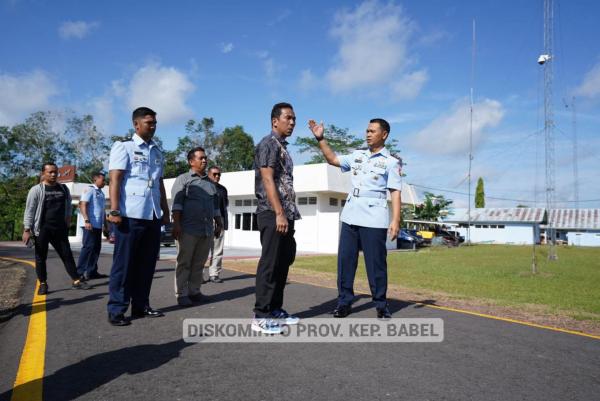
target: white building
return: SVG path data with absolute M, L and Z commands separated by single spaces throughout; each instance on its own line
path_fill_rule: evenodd
M 351 188 L 351 175 L 347 173 L 343 174 L 339 168 L 324 164 L 301 165 L 294 167 L 294 184 L 298 205 L 302 218 L 295 223 L 295 236 L 298 251 L 324 253 L 337 253 L 340 228 L 341 224 L 339 220 L 341 211 Z M 226 247 L 261 249 L 260 240 L 256 219 L 256 199 L 254 193 L 254 170 L 237 172 L 223 173 L 220 183 L 227 188 L 229 196 L 229 228 L 225 235 Z M 403 183 L 402 192 L 402 205 L 414 205 L 419 203 L 413 187 Z M 90 184 L 82 183 L 67 183 L 73 198 L 73 204 L 77 205 L 82 194 Z M 171 189 L 176 179 L 172 178 L 164 181 L 169 204 L 171 204 Z M 105 194 L 107 210 L 110 207 L 108 185 L 102 190 Z M 74 241 L 81 241 L 82 232 L 79 226 Z M 388 248 L 395 249 L 396 243 L 388 242 Z
M 470 222 L 471 220 L 470 236 L 471 243 L 509 244 L 528 244 L 539 243 L 540 233 L 540 224 L 544 222 L 546 216 L 545 209 L 541 208 L 475 208 L 471 209 Z M 454 209 L 452 215 L 446 217 L 442 222 L 458 226 L 457 231 L 463 236 L 467 237 L 468 215 L 468 209 Z
M 350 174 L 343 174 L 339 168 L 324 164 L 294 166 L 294 187 L 296 192 L 297 202 L 302 218 L 295 223 L 295 236 L 298 251 L 325 253 L 337 253 L 340 228 L 340 214 L 351 186 Z M 229 228 L 225 235 L 226 246 L 244 248 L 260 248 L 260 239 L 256 221 L 256 199 L 254 193 L 255 172 L 251 170 L 223 174 L 220 183 L 227 188 L 229 197 Z M 409 185 L 403 183 L 402 198 L 403 204 L 416 204 L 417 200 L 414 189 Z M 169 199 L 174 179 L 166 179 L 165 185 Z M 389 242 L 387 247 L 395 249 L 397 244 Z
M 569 245 L 582 246 L 600 246 L 600 209 L 553 209 L 550 214 L 550 220 L 552 223 L 552 227 L 556 230 L 558 239 L 566 240 Z

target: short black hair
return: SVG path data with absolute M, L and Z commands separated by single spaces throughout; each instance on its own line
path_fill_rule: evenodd
M 289 109 L 293 110 L 293 108 L 291 104 L 285 102 L 281 102 L 274 105 L 271 112 L 271 120 L 279 118 L 283 109 Z
M 144 117 L 148 115 L 154 117 L 156 116 L 156 112 L 151 109 L 147 107 L 140 107 L 136 109 L 135 109 L 132 114 L 132 121 L 135 121 L 136 119 Z
M 219 170 L 220 173 L 222 170 L 219 166 L 215 165 L 214 165 L 212 166 L 208 169 L 208 171 L 213 170 Z
M 205 150 L 203 147 L 197 146 L 199 147 L 195 147 L 188 152 L 187 157 L 188 162 L 194 159 L 194 156 L 196 152 L 200 151 L 205 152 Z
M 44 173 L 47 166 L 53 166 L 57 168 L 59 167 L 53 162 L 46 162 L 42 165 L 41 172 Z
M 105 177 L 105 173 L 101 171 L 99 171 L 92 174 L 92 179 L 94 180 L 100 176 L 101 176 Z
M 381 118 L 375 118 L 370 120 L 370 123 L 378 123 L 382 129 L 388 133 L 389 135 L 390 131 L 390 127 L 389 123 L 385 120 Z

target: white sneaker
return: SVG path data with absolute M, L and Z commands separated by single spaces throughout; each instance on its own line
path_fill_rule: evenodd
M 281 334 L 282 330 L 278 322 L 268 318 L 259 318 L 255 317 L 252 321 L 251 328 L 253 331 L 260 332 L 264 334 L 269 334 L 273 335 L 277 334 Z
M 288 325 L 295 325 L 299 323 L 300 318 L 297 317 L 289 314 L 288 312 L 282 309 L 278 309 L 280 310 L 273 311 L 271 314 L 272 318 L 277 321 L 281 324 Z

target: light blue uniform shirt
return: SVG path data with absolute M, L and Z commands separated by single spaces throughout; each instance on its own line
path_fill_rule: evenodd
M 341 215 L 341 221 L 347 224 L 366 227 L 379 228 L 389 228 L 389 211 L 387 199 L 387 190 L 401 190 L 402 184 L 400 172 L 401 165 L 399 160 L 391 155 L 388 149 L 384 148 L 380 151 L 373 154 L 368 150 L 357 150 L 348 155 L 338 156 L 340 167 L 343 172 L 351 171 L 352 189 L 349 194 Z
M 102 190 L 95 185 L 90 185 L 86 192 L 82 194 L 80 201 L 83 202 L 87 202 L 87 212 L 89 221 L 93 228 L 102 229 L 105 215 L 105 196 Z M 82 228 L 85 224 L 84 219 L 80 218 L 79 224 Z
M 153 220 L 154 216 L 160 219 L 162 215 L 160 204 L 161 199 L 160 188 L 160 180 L 163 175 L 164 158 L 162 152 L 152 140 L 148 144 L 135 133 L 130 141 L 118 141 L 113 144 L 110 155 L 109 170 L 124 170 L 125 172 L 121 186 L 119 208 L 122 216 L 139 219 Z

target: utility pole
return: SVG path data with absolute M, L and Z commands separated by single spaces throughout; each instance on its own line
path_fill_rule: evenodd
M 552 220 L 555 203 L 555 158 L 554 135 L 553 98 L 552 85 L 553 87 L 553 62 L 554 58 L 553 49 L 553 0 L 544 0 L 544 53 L 538 59 L 538 64 L 543 65 L 544 69 L 544 115 L 545 119 L 544 126 L 545 141 L 546 199 L 547 220 L 546 239 L 549 248 L 548 257 L 549 260 L 557 260 L 558 258 L 556 247 L 556 235 Z
M 575 97 L 573 96 L 571 106 L 572 104 L 572 124 L 573 146 L 573 170 L 574 192 L 574 204 L 576 211 L 576 216 L 579 212 L 579 191 L 578 168 L 578 143 L 576 121 L 576 114 Z
M 472 152 L 473 121 L 474 90 L 474 84 L 475 48 L 476 38 L 475 34 L 476 30 L 475 19 L 473 19 L 472 26 L 472 51 L 471 74 L 470 101 L 470 117 L 469 140 L 469 154 L 468 177 L 468 220 L 466 240 L 467 245 L 471 245 L 470 233 L 471 223 L 471 183 L 472 179 L 471 174 L 473 157 Z

